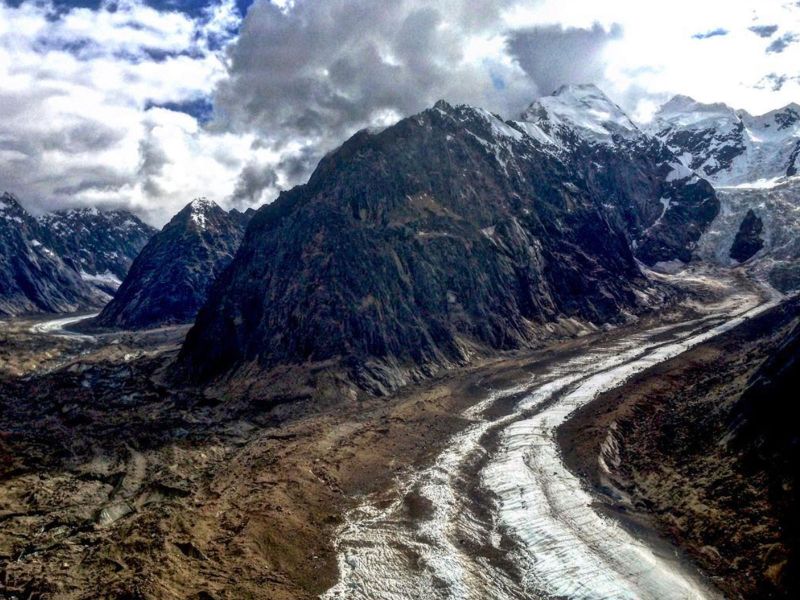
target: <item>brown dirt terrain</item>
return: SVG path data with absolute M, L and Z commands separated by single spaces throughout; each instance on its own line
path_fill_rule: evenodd
M 558 432 L 566 463 L 596 491 L 599 505 L 639 532 L 652 526 L 682 549 L 711 577 L 716 585 L 730 598 L 796 598 L 788 566 L 798 550 L 796 532 L 792 534 L 792 490 L 774 483 L 781 475 L 767 463 L 753 458 L 757 450 L 732 446 L 730 416 L 750 379 L 800 319 L 800 301 L 795 299 L 752 319 L 737 328 L 633 378 L 623 386 L 605 394 L 577 412 Z

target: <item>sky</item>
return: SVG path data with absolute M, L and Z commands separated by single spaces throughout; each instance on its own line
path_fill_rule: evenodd
M 512 119 L 537 98 L 567 83 L 595 83 L 640 123 L 649 120 L 660 105 L 677 93 L 705 102 L 722 102 L 758 115 L 800 99 L 800 0 L 440 0 L 0 0 L 0 190 L 13 192 L 33 213 L 74 206 L 128 208 L 158 227 L 194 197 L 205 196 L 227 208 L 257 206 L 274 200 L 280 192 L 306 180 L 320 158 L 362 127 L 388 125 L 444 99 L 482 107 Z

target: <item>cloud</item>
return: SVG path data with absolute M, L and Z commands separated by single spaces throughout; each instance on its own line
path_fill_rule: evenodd
M 278 177 L 275 171 L 268 166 L 255 163 L 249 163 L 242 170 L 239 175 L 230 201 L 237 207 L 247 207 L 261 202 L 264 191 L 274 189 L 277 185 L 278 181 Z
M 770 73 L 760 80 L 755 86 L 759 89 L 769 89 L 775 92 L 782 90 L 784 86 L 787 82 L 796 82 L 800 81 L 800 76 L 791 76 L 783 74 Z
M 507 114 L 520 110 L 538 94 L 536 84 L 504 51 L 504 39 L 500 30 L 502 10 L 512 2 L 499 0 L 477 4 L 460 1 L 448 1 L 431 4 L 420 0 L 400 0 L 388 4 L 365 0 L 328 0 L 324 3 L 298 0 L 288 9 L 265 2 L 254 3 L 242 25 L 237 43 L 230 48 L 228 77 L 220 81 L 215 98 L 219 126 L 235 131 L 257 131 L 263 142 L 276 149 L 294 146 L 287 163 L 293 167 L 310 164 L 363 126 L 385 125 L 432 105 L 439 98 L 479 105 Z M 288 181 L 300 181 L 308 175 L 307 170 L 294 168 L 281 174 Z
M 798 41 L 800 38 L 796 33 L 787 33 L 776 39 L 767 47 L 766 52 L 769 53 L 781 53 L 790 45 Z
M 723 28 L 716 28 L 709 31 L 702 33 L 697 33 L 691 36 L 694 39 L 702 40 L 716 37 L 720 37 L 728 35 L 729 31 Z
M 763 38 L 768 38 L 775 34 L 778 29 L 778 25 L 757 25 L 747 28 L 752 32 Z
M 509 52 L 544 93 L 550 93 L 564 83 L 599 83 L 605 79 L 605 62 L 602 55 L 603 51 L 609 42 L 622 36 L 622 29 L 617 23 L 607 29 L 596 23 L 591 28 L 565 28 L 561 26 L 542 26 L 515 31 L 508 36 L 508 48 Z
M 230 196 L 240 169 L 249 159 L 253 136 L 234 136 L 205 129 L 198 123 L 210 120 L 209 97 L 216 82 L 226 74 L 223 56 L 212 48 L 234 37 L 239 20 L 232 1 L 215 0 L 193 17 L 178 11 L 159 11 L 141 2 L 127 0 L 95 9 L 23 1 L 16 7 L 0 3 L 0 125 L 0 188 L 12 190 L 36 212 L 71 205 L 101 204 L 129 207 L 159 225 L 195 195 Z M 182 175 L 203 163 L 214 178 Z
M 684 93 L 706 102 L 723 101 L 757 114 L 790 102 L 800 93 L 796 69 L 800 55 L 794 32 L 800 32 L 800 9 L 784 0 L 762 0 L 755 6 L 723 0 L 673 0 L 667 4 L 633 0 L 488 0 L 478 3 L 465 0 L 397 0 L 386 3 L 367 0 L 189 0 L 0 0 L 0 184 L 42 210 L 73 204 L 126 206 L 159 225 L 194 196 L 205 195 L 231 207 L 270 201 L 280 190 L 305 181 L 320 158 L 362 127 L 387 125 L 432 105 L 439 98 L 481 106 L 506 117 L 514 117 L 535 98 L 569 82 L 595 82 L 635 117 L 644 119 L 673 94 Z

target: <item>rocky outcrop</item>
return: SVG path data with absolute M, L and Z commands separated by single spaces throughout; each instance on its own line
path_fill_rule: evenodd
M 112 328 L 138 329 L 170 324 L 191 322 L 206 299 L 210 285 L 231 261 L 241 240 L 244 229 L 252 213 L 227 212 L 210 200 L 198 199 L 190 203 L 182 210 L 158 233 L 152 237 L 136 259 L 114 298 L 95 320 L 95 326 Z
M 755 213 L 752 209 L 749 209 L 742 221 L 729 252 L 730 257 L 740 263 L 742 263 L 748 260 L 764 247 L 764 241 L 761 236 L 763 231 L 763 221 Z
M 66 264 L 58 254 L 46 244 L 48 231 L 20 205 L 14 196 L 4 193 L 0 198 L 0 315 L 11 316 L 25 313 L 46 312 L 70 312 L 101 305 L 108 300 L 107 296 L 82 279 L 79 273 Z
M 364 130 L 322 160 L 309 182 L 288 192 L 256 213 L 234 262 L 216 283 L 188 336 L 177 365 L 178 374 L 192 381 L 205 381 L 222 375 L 308 362 L 341 364 L 352 379 L 371 390 L 386 391 L 445 366 L 463 362 L 482 349 L 503 350 L 533 345 L 550 323 L 567 318 L 598 324 L 620 319 L 647 306 L 652 289 L 641 273 L 629 245 L 630 238 L 668 240 L 647 235 L 678 208 L 664 205 L 661 193 L 680 193 L 680 201 L 702 206 L 703 218 L 690 226 L 700 229 L 716 212 L 713 190 L 699 178 L 670 166 L 676 160 L 661 143 L 639 145 L 641 133 L 621 150 L 575 138 L 571 145 L 530 119 L 507 123 L 484 110 L 438 102 L 435 107 L 376 134 Z M 647 242 L 643 256 L 650 261 L 680 257 L 683 249 Z M 669 217 L 666 222 L 684 228 L 687 222 Z M 675 239 L 687 239 L 686 232 L 677 232 Z

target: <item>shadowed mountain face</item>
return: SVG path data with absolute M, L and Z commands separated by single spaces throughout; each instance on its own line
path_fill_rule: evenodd
M 210 285 L 229 263 L 238 247 L 251 212 L 243 214 L 237 211 L 227 212 L 209 200 L 199 199 L 190 203 L 174 217 L 159 233 L 152 237 L 136 259 L 114 298 L 94 321 L 97 326 L 131 329 L 147 328 L 168 324 L 191 322 L 206 298 Z
M 744 262 L 756 254 L 764 245 L 764 241 L 761 236 L 763 231 L 763 221 L 750 209 L 746 214 L 735 237 L 729 253 L 730 257 L 738 262 Z
M 155 229 L 127 211 L 119 210 L 101 211 L 91 208 L 65 210 L 47 214 L 38 219 L 46 231 L 44 243 L 51 248 L 70 266 L 81 274 L 82 278 L 112 295 L 125 277 L 133 261 L 150 238 L 156 233 Z
M 800 460 L 800 428 L 790 415 L 796 414 L 800 384 L 800 325 L 797 325 L 782 341 L 778 348 L 753 376 L 731 412 L 730 420 L 732 433 L 728 445 L 740 455 L 744 470 L 765 487 L 769 505 L 783 518 L 780 545 L 777 543 L 772 561 L 778 564 L 780 556 L 786 558 L 770 583 L 789 593 L 772 597 L 796 597 L 800 589 L 800 514 L 797 509 L 800 504 L 800 478 L 797 467 Z
M 72 209 L 54 212 L 35 218 L 26 211 L 11 194 L 2 194 L 0 201 L 0 315 L 11 315 L 33 312 L 67 312 L 102 306 L 115 291 L 136 256 L 155 230 L 130 213 L 122 210 L 102 211 L 95 209 Z
M 367 388 L 384 392 L 437 368 L 464 361 L 481 348 L 510 349 L 533 344 L 547 324 L 567 317 L 594 323 L 613 321 L 652 303 L 653 290 L 640 271 L 628 244 L 642 239 L 643 257 L 649 261 L 681 259 L 692 242 L 683 229 L 701 229 L 716 213 L 715 194 L 706 183 L 669 165 L 674 158 L 664 146 L 637 133 L 630 142 L 608 135 L 613 146 L 561 129 L 548 132 L 532 121 L 505 122 L 484 111 L 441 103 L 380 133 L 361 132 L 323 160 L 307 184 L 293 189 L 256 213 L 233 264 L 216 283 L 183 348 L 178 367 L 191 380 L 207 380 L 247 365 L 260 371 L 280 364 L 344 360 L 350 376 Z M 689 215 L 699 212 L 700 218 L 674 219 L 668 215 L 680 213 L 661 198 L 672 188 Z M 658 234 L 667 223 L 674 223 L 676 231 Z
M 0 198 L 0 315 L 13 315 L 31 312 L 69 312 L 103 303 L 108 297 L 80 277 L 79 273 L 65 264 L 61 257 L 44 243 L 47 232 L 10 194 L 3 194 Z
M 594 196 L 601 200 L 606 216 L 625 232 L 636 257 L 647 265 L 678 260 L 689 263 L 700 236 L 719 211 L 719 203 L 711 185 L 685 166 L 662 142 L 639 129 L 622 110 L 593 85 L 573 85 L 562 87 L 552 95 L 537 100 L 522 114 L 522 121 L 515 125 L 543 142 L 578 170 L 573 177 L 583 177 Z

